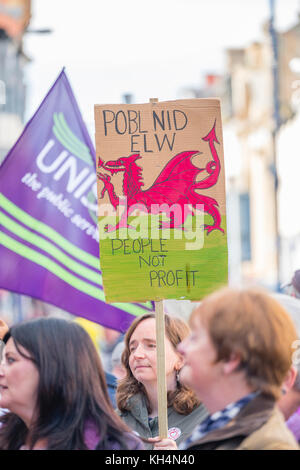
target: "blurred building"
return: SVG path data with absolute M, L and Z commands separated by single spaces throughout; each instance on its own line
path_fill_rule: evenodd
M 280 56 L 280 112 L 282 124 L 278 138 L 278 169 L 280 177 L 279 196 L 279 220 L 282 239 L 282 274 L 283 281 L 290 281 L 294 271 L 300 267 L 300 218 L 299 214 L 300 190 L 299 180 L 300 170 L 300 161 L 298 147 L 298 143 L 300 124 L 300 13 L 297 24 L 280 36 L 279 48 Z
M 241 275 L 242 280 L 248 282 L 260 282 L 271 288 L 276 285 L 276 231 L 274 183 L 274 176 L 272 169 L 274 155 L 272 141 L 273 117 L 272 51 L 267 33 L 265 43 L 255 43 L 243 50 L 227 50 L 228 70 L 231 78 L 232 114 L 228 117 L 227 125 L 236 136 L 237 142 L 236 154 L 233 158 L 237 164 L 234 174 L 229 176 L 227 189 L 229 193 L 234 192 L 237 196 L 238 201 L 237 205 L 239 224 Z M 231 167 L 231 147 L 228 146 L 226 163 Z
M 30 0 L 0 0 L 0 163 L 21 132 L 23 127 L 23 121 L 25 106 L 25 98 L 26 90 L 24 82 L 24 68 L 28 60 L 23 51 L 22 41 L 23 35 L 29 23 L 31 14 L 31 7 Z
M 300 264 L 300 222 L 298 206 L 300 199 L 299 184 L 300 166 L 297 154 L 297 128 L 299 107 L 295 105 L 295 84 L 300 77 L 291 67 L 291 61 L 300 56 L 300 22 L 287 32 L 277 35 L 278 53 L 278 117 L 280 129 L 274 139 L 274 88 L 272 64 L 273 58 L 273 46 L 268 28 L 265 28 L 264 42 L 252 44 L 244 50 L 227 50 L 228 68 L 231 80 L 232 113 L 226 125 L 233 130 L 238 141 L 239 158 L 235 156 L 234 160 L 240 160 L 238 170 L 234 176 L 228 180 L 228 192 L 237 191 L 239 195 L 239 206 L 242 279 L 248 282 L 260 283 L 270 288 L 276 288 L 277 276 L 277 255 L 279 251 L 279 280 L 283 282 L 290 279 L 294 271 Z M 280 243 L 278 245 L 276 216 L 278 221 Z M 278 191 L 276 192 L 275 168 L 277 169 Z M 228 154 L 227 161 L 232 157 Z M 277 208 L 275 203 L 277 197 Z
M 267 24 L 264 29 L 264 39 L 260 42 L 256 42 L 243 49 L 230 49 L 226 50 L 227 62 L 227 69 L 224 76 L 210 74 L 205 77 L 205 85 L 198 89 L 188 90 L 194 97 L 208 97 L 217 96 L 221 98 L 226 176 L 229 259 L 229 276 L 231 284 L 259 284 L 271 289 L 277 289 L 277 262 L 280 268 L 279 279 L 282 283 L 290 280 L 294 271 L 300 267 L 300 220 L 298 206 L 300 202 L 300 161 L 297 146 L 300 123 L 300 15 L 299 22 L 285 33 L 277 34 L 278 56 L 278 111 L 279 129 L 275 128 L 274 115 L 274 44 Z M 279 229 L 279 238 L 277 234 L 277 225 Z
M 23 128 L 24 122 L 23 122 L 25 106 L 26 88 L 24 81 L 24 69 L 28 60 L 23 50 L 23 35 L 30 21 L 31 11 L 31 5 L 30 0 L 0 0 L 0 164 L 19 136 Z M 25 311 L 31 314 L 40 310 L 38 302 L 34 303 L 31 299 L 0 290 L 0 315 L 10 324 L 14 322 L 22 320 Z M 1 269 L 5 268 L 1 265 Z

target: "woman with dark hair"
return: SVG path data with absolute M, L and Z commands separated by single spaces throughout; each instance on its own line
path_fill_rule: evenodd
M 148 441 L 144 444 L 146 449 L 151 449 L 155 438 L 158 434 L 158 409 L 157 386 L 156 353 L 156 337 L 155 314 L 150 313 L 136 319 L 129 328 L 124 339 L 125 347 L 122 357 L 122 362 L 127 374 L 117 387 L 117 403 L 120 415 L 127 425 Z M 168 417 L 169 437 L 175 440 L 179 445 L 207 415 L 206 409 L 200 403 L 193 391 L 180 383 L 180 370 L 183 365 L 182 359 L 176 350 L 178 344 L 189 335 L 189 327 L 185 322 L 178 318 L 165 315 L 165 328 L 166 374 L 168 397 Z
M 8 413 L 0 417 L 0 450 L 35 449 L 60 450 L 109 449 L 142 449 L 143 447 L 139 439 L 132 434 L 113 409 L 109 399 L 104 374 L 98 353 L 89 336 L 83 328 L 77 324 L 59 318 L 40 318 L 13 326 L 4 337 L 5 347 L 0 368 L 0 407 L 8 409 Z

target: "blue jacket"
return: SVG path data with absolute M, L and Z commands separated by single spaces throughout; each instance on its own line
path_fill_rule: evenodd
M 108 391 L 113 407 L 116 408 L 116 399 L 115 399 L 117 384 L 117 380 L 115 376 L 110 373 L 106 372 L 105 371 L 105 375 L 107 384 Z

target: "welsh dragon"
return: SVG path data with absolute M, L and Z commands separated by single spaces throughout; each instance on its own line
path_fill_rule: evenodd
M 192 157 L 199 155 L 199 151 L 184 151 L 176 155 L 167 163 L 150 188 L 142 190 L 143 183 L 142 170 L 137 164 L 137 160 L 141 158 L 140 154 L 135 154 L 104 163 L 98 156 L 97 176 L 104 184 L 100 197 L 103 198 L 106 191 L 113 206 L 116 210 L 120 204 L 119 198 L 115 193 L 110 176 L 98 170 L 103 169 L 111 173 L 124 172 L 123 183 L 123 193 L 127 198 L 127 213 L 123 214 L 117 226 L 109 226 L 109 230 L 115 230 L 121 227 L 127 226 L 127 217 L 141 204 L 146 207 L 150 214 L 154 206 L 166 204 L 170 207 L 174 204 L 181 206 L 180 217 L 175 213 L 168 212 L 169 222 L 160 222 L 160 228 L 168 227 L 173 228 L 182 227 L 186 218 L 189 213 L 193 215 L 197 204 L 202 206 L 204 212 L 212 216 L 213 220 L 213 225 L 204 224 L 204 228 L 208 234 L 214 230 L 224 231 L 221 227 L 221 218 L 218 208 L 218 202 L 211 197 L 199 194 L 194 190 L 202 190 L 210 188 L 217 183 L 221 168 L 220 161 L 214 143 L 219 143 L 215 130 L 216 121 L 209 133 L 201 139 L 209 143 L 212 158 L 203 169 L 192 164 Z M 196 181 L 197 175 L 204 171 L 209 175 L 201 181 Z M 185 205 L 192 206 L 193 210 L 184 210 Z

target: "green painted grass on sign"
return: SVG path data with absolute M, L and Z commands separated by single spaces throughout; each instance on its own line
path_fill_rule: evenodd
M 169 299 L 184 299 L 199 300 L 221 286 L 227 284 L 228 278 L 227 244 L 226 229 L 226 219 L 223 215 L 222 227 L 226 233 L 216 230 L 208 234 L 200 226 L 194 241 L 186 238 L 178 239 L 179 235 L 183 235 L 182 229 L 170 229 L 170 239 L 162 237 L 168 236 L 168 232 L 159 231 L 160 239 L 153 239 L 149 227 L 141 238 L 132 239 L 124 228 L 117 231 L 117 238 L 106 239 L 101 241 L 101 254 L 104 290 L 110 293 L 106 298 L 106 302 L 117 302 L 129 300 L 133 298 L 138 302 L 151 298 L 152 300 Z M 204 223 L 210 225 L 211 221 L 210 216 L 205 216 Z M 199 246 L 195 249 L 189 248 Z M 112 232 L 111 236 L 116 234 Z

